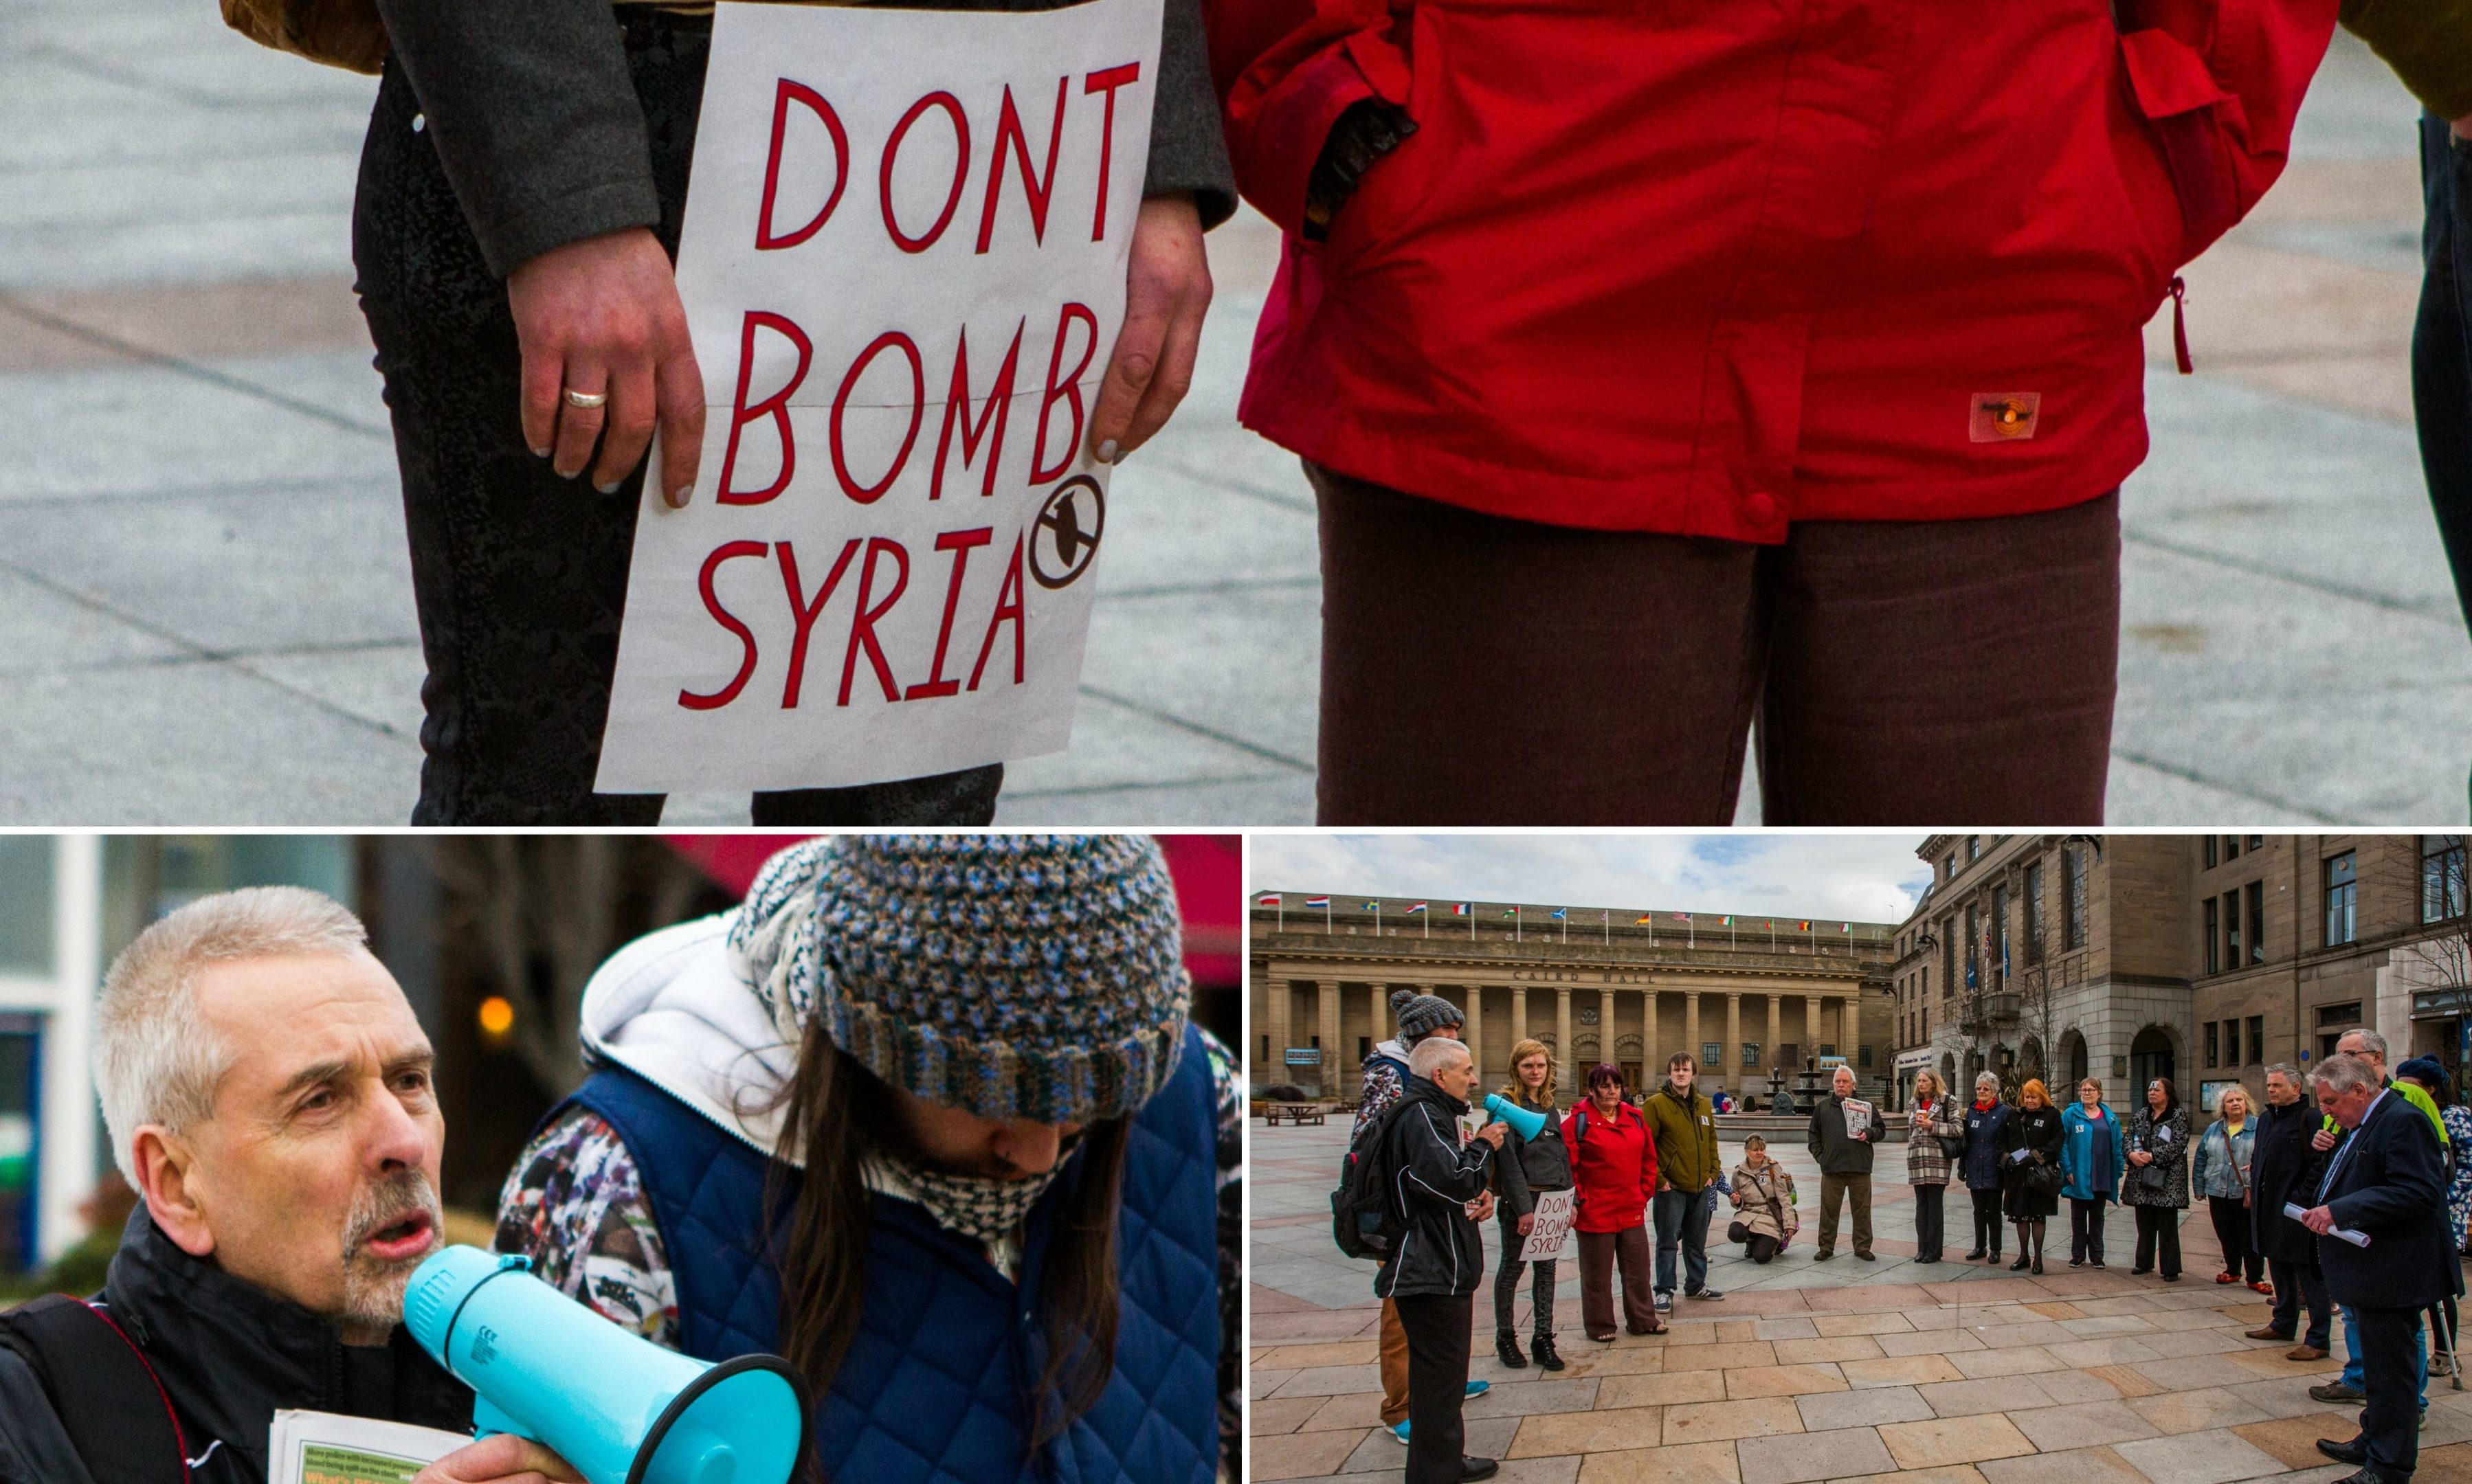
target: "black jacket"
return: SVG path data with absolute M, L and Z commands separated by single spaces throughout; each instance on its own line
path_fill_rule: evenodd
M 2299 1199 L 2303 1206 L 2327 1205 L 2339 1227 L 2365 1232 L 2371 1239 L 2365 1249 L 2327 1235 L 2317 1238 L 2318 1260 L 2326 1274 L 2329 1294 L 2336 1303 L 2364 1307 L 2421 1307 L 2454 1292 L 2442 1155 L 2434 1130 L 2425 1117 L 2399 1094 L 2379 1097 L 2361 1126 L 2326 1156 L 2333 1173 L 2319 1199 Z
M 1573 1184 L 1567 1148 L 1562 1140 L 1559 1112 L 1551 1107 L 1529 1108 L 1545 1116 L 1545 1126 L 1534 1140 L 1525 1140 L 1506 1122 L 1505 1144 L 1493 1163 L 1497 1190 L 1503 1210 L 1514 1217 L 1531 1213 L 1534 1210 L 1536 1193 L 1569 1189 Z
M 455 196 L 491 271 L 500 276 L 550 248 L 622 228 L 653 225 L 661 218 L 643 117 L 609 0 L 376 0 L 391 42 L 389 63 L 407 74 Z M 1233 213 L 1236 186 L 1224 146 L 1198 0 L 1167 0 L 1145 196 L 1193 192 L 1206 226 Z M 934 8 L 1016 11 L 1053 9 L 1058 0 L 924 0 Z
M 2287 1201 L 2312 1207 L 2317 1183 L 2323 1170 L 2323 1156 L 2310 1144 L 2323 1117 L 2306 1096 L 2286 1107 L 2264 1102 L 2257 1115 L 2258 1129 L 2252 1154 L 2250 1214 L 2253 1237 L 2262 1256 L 2272 1260 L 2317 1264 L 2317 1237 L 2282 1212 Z
M 2059 1165 L 2066 1136 L 2058 1110 L 2047 1105 L 2037 1109 L 2014 1108 L 2001 1124 L 1994 1136 L 2003 1186 L 2013 1186 L 2021 1180 L 2025 1164 L 2007 1157 L 2019 1148 L 2041 1156 L 2044 1163 Z
M 1386 1132 L 1392 1209 L 1406 1228 L 1393 1259 L 1377 1272 L 1375 1285 L 1377 1297 L 1464 1296 L 1474 1292 L 1486 1271 L 1477 1224 L 1463 1208 L 1486 1190 L 1496 1151 L 1486 1140 L 1460 1141 L 1458 1120 L 1469 1111 L 1466 1102 L 1447 1095 L 1425 1077 L 1410 1077 Z
M 1855 1141 L 1847 1137 L 1842 1100 L 1832 1093 L 1818 1100 L 1811 1117 L 1806 1144 L 1824 1175 L 1870 1174 L 1877 1142 L 1882 1125 L 1876 1109 L 1866 1140 Z
M 143 1352 L 171 1401 L 189 1451 L 193 1484 L 264 1484 L 272 1416 L 279 1408 L 315 1409 L 470 1432 L 472 1393 L 433 1362 L 400 1327 L 385 1347 L 345 1347 L 332 1324 L 181 1251 L 157 1230 L 142 1204 L 131 1218 L 101 1296 L 111 1316 Z M 0 1347 L 0 1484 L 97 1484 L 79 1461 L 32 1367 L 15 1351 Z

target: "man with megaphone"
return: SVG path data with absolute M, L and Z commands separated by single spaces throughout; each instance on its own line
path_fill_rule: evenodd
M 406 1281 L 441 1241 L 437 1184 L 445 1128 L 431 1084 L 433 1050 L 395 980 L 368 950 L 363 925 L 332 899 L 297 887 L 262 887 L 202 898 L 147 928 L 110 966 L 95 1011 L 94 1070 L 114 1155 L 140 1200 L 96 1299 L 42 1298 L 0 1318 L 0 1484 L 265 1484 L 273 1416 L 279 1407 L 319 1410 L 469 1432 L 474 1397 L 414 1344 L 401 1326 Z M 546 1447 L 501 1436 L 448 1455 L 423 1479 L 543 1484 L 579 1476 Z
M 656 932 L 618 952 L 587 985 L 581 1022 L 591 1077 L 548 1118 L 509 1176 L 496 1245 L 531 1260 L 534 1273 L 647 1338 L 706 1362 L 772 1353 L 784 1357 L 813 1396 L 812 1453 L 831 1484 L 1010 1484 L 1032 1477 L 1133 1484 L 1208 1484 L 1237 1458 L 1235 1310 L 1242 1118 L 1233 1055 L 1192 1025 L 1174 886 L 1156 844 L 1145 836 L 850 836 L 798 843 L 771 860 L 737 910 Z

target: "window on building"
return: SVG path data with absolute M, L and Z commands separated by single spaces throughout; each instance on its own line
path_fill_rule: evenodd
M 1703 1043 L 1700 1048 L 1700 1065 L 1704 1067 L 1722 1066 L 1723 1048 L 1721 1043 Z
M 2202 859 L 2204 868 L 2212 868 L 2219 864 L 2219 836 L 2208 836 L 2203 838 Z
M 1858 1046 L 1858 1066 L 1863 1069 L 1870 1069 L 1873 1065 L 1873 1048 L 1867 1044 Z
M 2223 917 L 2222 921 L 2223 965 L 2225 969 L 2236 969 L 2242 964 L 2243 956 L 2241 927 L 2241 897 L 2239 889 L 2224 894 L 2222 900 Z
M 2201 905 L 2203 954 L 2203 973 L 2211 975 L 2221 972 L 2218 932 L 2220 910 L 2218 899 L 2209 896 Z M 2206 1065 L 2215 1065 L 2211 1059 Z
M 1834 1057 L 1838 1055 L 1836 1044 L 1832 1043 L 1822 1043 L 1818 1048 L 1817 1054 L 1821 1057 Z
M 2080 848 L 2064 850 L 2065 893 L 2064 900 L 2064 942 L 2067 949 L 2083 948 L 2087 941 L 2087 871 L 2085 854 Z
M 2358 1001 L 2318 1005 L 2313 1012 L 2318 1046 L 2318 1054 L 2320 1060 L 2333 1054 L 2342 1032 L 2361 1024 L 2362 1003 Z
M 1981 953 L 1982 936 L 1980 907 L 1970 903 L 1965 909 L 1965 968 L 1966 985 L 1969 990 L 1980 990 L 1983 986 Z
M 2348 851 L 2325 860 L 2325 944 L 2330 947 L 2355 941 L 2357 934 L 2357 886 L 2356 853 Z
M 1741 1067 L 1745 1070 L 1754 1070 L 1761 1067 L 1761 1045 L 1757 1043 L 1744 1043 L 1740 1045 L 1741 1058 Z
M 1968 836 L 1966 843 L 1966 857 L 1969 863 L 1979 860 L 1981 853 L 1981 837 L 1977 836 Z
M 2007 885 L 2003 883 L 1995 886 L 1993 893 L 1992 919 L 1995 941 L 1993 968 L 2000 978 L 2001 987 L 2005 987 L 2010 964 L 2009 919 L 2009 893 Z
M 2447 921 L 2464 915 L 2466 908 L 2466 855 L 2465 836 L 2460 835 L 2421 836 L 2422 868 L 2422 922 L 2429 923 Z
M 2263 1065 L 2266 1061 L 2266 1051 L 2264 1042 L 2264 1016 L 2247 1017 L 2247 1051 L 2244 1065 Z
M 2205 1023 L 2203 1031 L 2204 1052 L 2204 1064 L 2209 1070 L 2220 1066 L 2219 1051 L 2219 1026 L 2217 1023 L 2210 1021 Z
M 1953 852 L 1944 856 L 1941 864 L 1941 881 L 1943 884 L 1952 880 L 1957 871 L 1956 857 Z
M 1961 985 L 1958 964 L 1958 957 L 1960 947 L 1956 917 L 1952 916 L 1941 921 L 1940 930 L 1943 963 L 1943 980 L 1941 997 L 1944 1001 L 1954 996 Z
M 2223 856 L 2226 862 L 2237 859 L 2241 853 L 2242 836 L 2236 835 L 2223 836 Z
M 1265 1033 L 1260 1036 L 1260 1052 L 1257 1065 L 1268 1066 L 1272 1063 L 1269 1055 L 1270 1044 L 1270 1037 Z
M 2264 844 L 2264 836 L 2252 835 L 2247 837 L 2247 849 L 2252 852 L 2262 849 Z
M 2024 948 L 2028 964 L 2039 963 L 2042 956 L 2044 930 L 2044 916 L 2042 897 L 2043 875 L 2041 861 L 2029 863 L 2024 874 Z
M 0 972 L 48 976 L 53 972 L 55 910 L 54 839 L 44 836 L 0 836 Z
M 2246 885 L 2248 961 L 2253 964 L 2266 962 L 2263 883 L 2262 880 L 2249 883 Z

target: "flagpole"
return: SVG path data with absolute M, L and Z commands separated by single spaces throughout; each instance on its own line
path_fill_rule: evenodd
M 1335 933 L 1335 930 L 1332 924 L 1332 899 L 1325 897 L 1323 904 L 1325 912 L 1325 928 L 1326 935 Z
M 1604 930 L 1604 944 L 1609 947 L 1610 940 L 1609 924 L 1609 909 L 1601 909 L 1601 921 Z

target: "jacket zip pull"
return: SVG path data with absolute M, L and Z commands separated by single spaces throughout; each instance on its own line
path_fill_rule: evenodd
M 2171 280 L 2169 292 L 2174 303 L 2174 336 L 2177 369 L 2181 375 L 2194 374 L 2194 367 L 2185 324 L 2185 279 L 2175 273 Z

